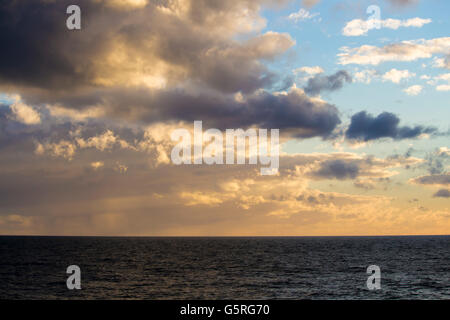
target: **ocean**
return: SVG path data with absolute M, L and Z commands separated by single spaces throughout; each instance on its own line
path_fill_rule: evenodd
M 349 237 L 319 237 L 191 238 L 115 237 L 44 237 L 0 236 L 0 299 L 203 299 L 450 299 L 450 236 Z M 68 265 L 78 265 L 81 271 L 81 290 L 69 290 L 65 283 L 69 276 L 66 272 Z M 369 290 L 366 283 L 369 276 L 366 271 L 369 265 L 377 265 L 381 270 L 381 290 Z

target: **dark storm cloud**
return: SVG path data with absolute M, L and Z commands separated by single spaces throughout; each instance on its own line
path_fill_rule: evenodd
M 365 111 L 362 111 L 352 116 L 350 125 L 345 134 L 348 139 L 363 141 L 368 141 L 383 138 L 392 138 L 398 140 L 402 139 L 415 138 L 422 134 L 428 134 L 435 133 L 437 129 L 430 127 L 416 126 L 412 127 L 406 126 L 399 126 L 400 120 L 396 115 L 388 112 L 384 112 L 375 117 Z
M 330 161 L 326 161 L 322 163 L 320 168 L 314 174 L 319 177 L 330 179 L 337 179 L 341 180 L 348 179 L 353 179 L 357 177 L 359 173 L 359 167 L 357 163 L 353 162 L 346 161 L 340 160 L 332 160 Z
M 35 86 L 48 88 L 77 86 L 86 81 L 89 74 L 85 72 L 77 72 L 77 68 L 83 70 L 88 63 L 87 56 L 99 50 L 104 41 L 100 38 L 95 42 L 87 36 L 82 47 L 80 34 L 70 32 L 65 28 L 66 12 L 68 1 L 61 1 L 47 2 L 35 0 L 25 1 L 19 1 L 5 0 L 0 3 L 0 41 L 2 48 L 0 52 L 0 82 L 21 86 Z M 86 20 L 95 9 L 95 5 L 88 1 L 74 1 L 85 8 Z
M 116 89 L 109 92 L 102 91 L 93 96 L 84 96 L 78 95 L 66 100 L 53 100 L 51 101 L 75 108 L 82 108 L 79 104 L 89 100 L 94 105 L 102 103 L 110 116 L 137 122 L 150 123 L 165 121 L 187 121 L 202 120 L 205 126 L 222 129 L 231 128 L 246 128 L 252 126 L 258 126 L 262 128 L 271 128 L 282 129 L 298 137 L 310 137 L 315 136 L 328 137 L 340 122 L 338 111 L 334 105 L 313 101 L 300 90 L 295 88 L 284 94 L 274 94 L 266 92 L 261 92 L 250 95 L 241 101 L 227 95 L 207 94 L 191 94 L 182 90 L 158 91 L 153 93 L 146 89 Z
M 251 96 L 245 102 L 240 102 L 230 99 L 220 99 L 202 96 L 198 97 L 186 96 L 182 94 L 176 95 L 171 94 L 163 97 L 159 100 L 160 104 L 166 106 L 161 112 L 161 117 L 168 119 L 176 119 L 192 121 L 198 119 L 202 119 L 212 127 L 223 129 L 227 128 L 257 126 L 263 128 L 292 129 L 295 136 L 302 137 L 322 136 L 327 137 L 340 122 L 338 111 L 334 105 L 324 104 L 319 107 L 316 102 L 310 100 L 304 93 L 297 89 L 293 89 L 287 94 L 274 95 L 270 93 L 264 92 Z M 182 112 L 191 105 L 189 114 Z
M 304 89 L 307 94 L 312 95 L 317 95 L 324 91 L 335 91 L 342 88 L 345 82 L 352 83 L 352 78 L 348 72 L 344 70 L 341 70 L 330 76 L 325 76 L 320 74 L 313 77 L 309 79 L 307 84 Z
M 163 64 L 168 69 L 165 75 L 172 81 L 185 81 L 186 77 L 223 92 L 251 92 L 257 89 L 269 86 L 280 79 L 261 63 L 260 59 L 270 59 L 288 49 L 294 42 L 288 36 L 274 33 L 259 35 L 245 42 L 238 43 L 219 29 L 222 23 L 224 31 L 236 16 L 232 13 L 242 9 L 248 9 L 250 13 L 256 13 L 261 1 L 253 0 L 244 2 L 234 1 L 186 1 L 190 10 L 182 17 L 166 14 L 159 8 L 176 6 L 175 2 L 150 1 L 147 6 L 136 11 L 115 8 L 107 1 L 90 1 L 86 0 L 70 1 L 47 1 L 39 0 L 21 1 L 5 0 L 0 3 L 0 40 L 2 47 L 0 54 L 0 83 L 44 89 L 75 89 L 92 85 L 104 84 L 125 70 L 145 68 L 148 74 L 154 74 L 153 66 Z M 82 30 L 69 32 L 66 27 L 66 7 L 71 4 L 80 5 L 82 13 Z M 117 52 L 119 47 L 126 59 L 115 62 L 109 58 L 111 53 Z M 276 46 L 264 46 L 270 42 Z M 135 64 L 141 63 L 138 68 Z
M 450 198 L 450 190 L 446 189 L 441 189 L 437 191 L 433 196 L 434 197 Z
M 372 185 L 376 183 L 389 183 L 389 178 L 392 174 L 390 169 L 416 165 L 422 161 L 416 158 L 394 157 L 388 157 L 384 159 L 377 158 L 371 155 L 359 156 L 349 153 L 329 153 L 327 154 L 306 154 L 286 155 L 280 158 L 280 167 L 282 173 L 297 174 L 302 177 L 306 177 L 315 180 L 331 179 L 346 180 L 361 178 L 357 183 L 363 182 Z
M 34 106 L 56 104 L 71 109 L 80 110 L 93 106 L 103 107 L 108 117 L 146 123 L 161 121 L 202 120 L 212 127 L 225 128 L 257 126 L 290 130 L 295 137 L 328 137 L 340 122 L 336 107 L 330 104 L 313 101 L 297 88 L 286 94 L 276 94 L 261 89 L 287 85 L 292 80 L 276 75 L 265 66 L 263 61 L 269 61 L 282 54 L 295 43 L 289 35 L 272 32 L 257 34 L 244 41 L 236 41 L 233 36 L 240 31 L 236 25 L 253 23 L 245 13 L 241 22 L 237 13 L 247 12 L 251 17 L 258 16 L 260 4 L 278 1 L 188 1 L 188 10 L 181 14 L 167 14 L 160 6 L 170 11 L 176 2 L 150 1 L 147 7 L 132 11 L 113 7 L 109 1 L 43 1 L 35 0 L 23 2 L 9 0 L 0 3 L 0 40 L 4 49 L 0 51 L 0 85 L 21 95 L 24 102 Z M 67 4 L 77 3 L 82 9 L 82 30 L 69 32 L 65 25 Z M 326 78 L 327 84 L 313 82 L 313 90 L 336 90 L 348 76 L 344 71 Z M 167 82 L 161 87 L 148 87 L 142 81 L 150 81 L 147 76 L 164 78 Z M 238 91 L 245 97 L 240 100 L 233 97 Z
M 419 177 L 412 180 L 412 182 L 419 184 L 430 185 L 449 185 L 450 183 L 450 173 L 442 173 L 444 174 L 440 174 L 428 175 Z

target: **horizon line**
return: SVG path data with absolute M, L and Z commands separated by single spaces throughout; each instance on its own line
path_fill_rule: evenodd
M 251 236 L 197 236 L 194 235 L 190 236 L 155 236 L 147 235 L 149 236 L 137 235 L 19 235 L 1 235 L 0 233 L 0 237 L 51 237 L 68 238 L 72 237 L 83 238 L 146 238 L 330 238 L 369 237 L 433 237 L 431 236 L 439 237 L 443 237 L 450 236 L 450 234 L 418 234 L 396 235 L 395 234 L 389 235 L 316 235 L 290 236 L 292 235 L 282 236 L 277 235 L 269 236 L 271 235 L 263 236 L 259 235 Z

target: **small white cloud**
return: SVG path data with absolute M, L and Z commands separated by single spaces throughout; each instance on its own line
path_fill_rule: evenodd
M 168 155 L 166 151 L 162 145 L 157 145 L 156 148 L 157 155 L 156 160 L 156 164 L 157 166 L 161 164 L 170 164 L 170 160 Z
M 82 148 L 87 148 L 92 147 L 96 148 L 101 151 L 103 151 L 107 149 L 111 149 L 113 147 L 117 140 L 117 138 L 111 130 L 107 130 L 101 135 L 91 137 L 87 140 L 83 140 L 82 138 L 78 138 L 77 141 L 78 145 Z
M 354 80 L 357 82 L 368 84 L 370 84 L 372 80 L 376 77 L 377 77 L 377 73 L 376 70 L 372 69 L 369 69 L 360 71 L 354 73 Z
M 450 55 L 448 55 L 444 58 L 439 58 L 435 57 L 432 62 L 432 67 L 437 68 L 443 68 L 450 69 Z
M 45 152 L 45 148 L 43 144 L 39 143 L 36 144 L 35 154 L 39 155 L 43 155 Z
M 96 170 L 104 166 L 104 162 L 100 161 L 96 161 L 98 162 L 93 162 L 91 163 L 91 167 L 95 170 Z
M 20 101 L 17 101 L 11 105 L 10 108 L 12 112 L 12 118 L 16 121 L 29 125 L 37 124 L 41 123 L 41 121 L 40 114 L 35 110 L 31 107 L 25 104 Z
M 436 88 L 437 91 L 450 91 L 450 85 L 438 85 Z
M 77 150 L 77 146 L 69 141 L 65 140 L 62 140 L 56 143 L 44 143 L 46 144 L 37 143 L 35 151 L 35 154 L 42 155 L 46 152 L 55 157 L 61 157 L 68 160 L 72 160 Z
M 415 76 L 415 73 L 412 73 L 407 70 L 398 70 L 394 68 L 384 74 L 382 78 L 383 78 L 384 81 L 391 81 L 394 83 L 400 83 L 401 80 L 410 78 Z
M 303 73 L 307 74 L 311 76 L 321 73 L 325 72 L 324 71 L 320 66 L 316 66 L 310 67 L 305 66 L 305 67 L 298 68 L 294 70 L 294 73 Z
M 101 151 L 112 149 L 117 143 L 121 148 L 126 149 L 135 149 L 128 142 L 115 135 L 114 132 L 108 129 L 103 134 L 91 137 L 85 141 L 83 138 L 77 138 L 76 141 L 80 148 L 95 148 Z
M 98 118 L 104 115 L 104 110 L 98 106 L 88 108 L 84 110 L 78 110 L 65 108 L 61 106 L 57 105 L 46 105 L 47 109 L 48 109 L 51 116 L 56 118 L 69 119 L 77 121 L 83 121 L 87 119 L 94 118 Z
M 443 68 L 444 66 L 444 59 L 442 58 L 435 58 L 434 57 L 432 66 L 436 68 Z
M 288 17 L 288 19 L 295 21 L 295 22 L 308 20 L 313 18 L 319 15 L 319 13 L 310 13 L 309 11 L 302 8 L 297 12 L 293 13 L 291 13 Z
M 406 94 L 411 96 L 415 96 L 421 93 L 421 92 L 423 88 L 421 85 L 413 85 L 403 90 Z
M 435 77 L 435 80 L 449 81 L 450 83 L 450 73 L 445 73 L 447 74 L 442 74 L 438 76 Z
M 348 22 L 342 30 L 342 34 L 345 36 L 357 36 L 366 35 L 368 31 L 374 29 L 387 28 L 395 30 L 401 27 L 421 27 L 426 24 L 433 22 L 431 19 L 422 19 L 417 17 L 406 20 L 388 19 L 384 20 L 372 19 L 367 20 L 355 19 Z
M 433 85 L 440 81 L 444 81 L 448 82 L 447 84 L 443 84 L 436 86 L 436 90 L 439 91 L 450 91 L 450 73 L 445 73 L 447 74 L 443 74 L 436 76 L 430 84 Z
M 345 46 L 340 48 L 341 53 L 338 54 L 339 59 L 338 63 L 344 65 L 350 64 L 369 65 L 377 65 L 383 62 L 394 61 L 413 61 L 425 58 L 431 58 L 434 54 L 447 53 L 450 49 L 450 37 L 443 37 L 428 40 L 422 39 L 406 41 L 388 44 L 382 47 L 378 47 L 370 45 L 364 45 L 354 48 L 350 48 Z

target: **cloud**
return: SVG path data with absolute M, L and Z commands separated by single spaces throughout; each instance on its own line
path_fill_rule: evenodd
M 419 85 L 413 85 L 403 90 L 406 94 L 412 96 L 416 96 L 422 92 L 423 86 Z
M 370 84 L 375 77 L 377 77 L 377 71 L 373 69 L 368 69 L 366 70 L 358 71 L 354 73 L 353 78 L 356 82 L 364 83 L 366 84 Z
M 224 199 L 220 199 L 224 196 L 220 194 L 215 195 L 210 192 L 206 193 L 198 192 L 183 192 L 179 194 L 181 198 L 187 200 L 186 205 L 189 206 L 205 205 L 208 206 L 216 206 L 223 203 Z
M 287 133 L 300 137 L 328 137 L 340 122 L 339 113 L 335 106 L 318 99 L 308 97 L 302 89 L 294 87 L 285 92 L 269 92 L 262 90 L 249 95 L 241 95 L 239 99 L 234 96 L 189 92 L 179 89 L 152 92 L 143 88 L 137 89 L 118 89 L 102 91 L 97 95 L 84 97 L 80 96 L 66 100 L 57 100 L 59 104 L 75 106 L 80 109 L 85 100 L 90 100 L 94 104 L 102 108 L 107 116 L 121 120 L 125 119 L 129 121 L 149 124 L 168 121 L 181 121 L 190 122 L 201 119 L 206 127 L 222 129 L 231 128 L 245 128 L 253 126 L 281 129 Z
M 356 19 L 348 22 L 342 30 L 342 34 L 348 37 L 352 37 L 366 35 L 369 30 L 375 29 L 386 28 L 396 30 L 401 27 L 413 27 L 420 28 L 426 24 L 431 23 L 431 19 L 411 18 L 412 19 L 404 20 L 390 19 L 382 20 L 374 19 L 366 20 Z
M 358 82 L 369 84 L 375 79 L 381 78 L 384 82 L 389 81 L 398 84 L 402 82 L 402 80 L 406 80 L 416 76 L 416 74 L 407 70 L 400 70 L 393 68 L 383 74 L 379 74 L 377 70 L 373 69 L 367 69 L 360 71 L 356 71 L 353 76 L 354 80 Z
M 208 226 L 208 230 L 215 228 L 216 234 L 232 233 L 232 229 L 243 223 L 253 226 L 250 234 L 255 234 L 260 223 L 266 226 L 281 218 L 270 214 L 276 212 L 283 212 L 285 217 L 296 216 L 299 220 L 303 215 L 307 220 L 309 215 L 304 211 L 315 212 L 313 221 L 303 223 L 313 224 L 332 213 L 344 211 L 380 199 L 335 192 L 330 193 L 308 190 L 305 180 L 298 177 L 275 177 L 267 179 L 257 175 L 255 171 L 242 166 L 200 167 L 190 167 L 162 166 L 149 171 L 146 156 L 135 155 L 117 161 L 117 168 L 112 169 L 105 164 L 112 158 L 107 154 L 104 168 L 97 171 L 85 168 L 92 162 L 90 158 L 74 158 L 71 166 L 63 166 L 57 161 L 35 158 L 33 167 L 22 167 L 22 172 L 18 175 L 15 166 L 1 172 L 0 186 L 3 210 L 20 207 L 24 217 L 31 216 L 36 217 L 33 231 L 37 233 L 54 234 L 64 230 L 64 234 L 131 234 L 136 235 L 179 234 L 174 228 L 189 229 L 188 234 L 193 234 L 193 227 Z M 120 222 L 114 230 L 108 229 L 111 219 Z M 18 191 L 34 190 L 24 199 Z M 10 229 L 4 223 L 0 228 L 3 232 Z M 119 171 L 119 165 L 127 167 L 127 171 Z M 66 208 L 65 215 L 58 215 L 62 208 Z M 94 158 L 99 162 L 99 154 L 95 153 Z M 70 221 L 66 220 L 67 214 L 71 215 Z M 209 209 L 212 205 L 215 209 L 213 213 Z M 9 179 L 15 175 L 14 183 Z M 46 174 L 42 176 L 41 171 L 45 170 Z
M 287 18 L 296 22 L 308 20 L 313 18 L 319 15 L 319 13 L 310 13 L 309 11 L 302 8 L 300 8 L 298 12 L 292 13 Z
M 114 132 L 108 129 L 102 134 L 88 138 L 87 140 L 82 139 L 84 138 L 77 137 L 76 140 L 77 143 L 80 148 L 95 148 L 101 151 L 107 150 L 113 148 L 114 145 L 118 144 L 122 148 L 131 148 L 127 141 L 121 139 L 114 134 Z
M 439 91 L 450 91 L 450 85 L 438 85 L 437 87 L 436 85 L 436 90 Z
M 399 126 L 400 120 L 397 116 L 391 113 L 384 112 L 375 117 L 364 111 L 362 111 L 352 116 L 350 125 L 345 134 L 347 138 L 360 141 L 368 141 L 383 138 L 390 138 L 398 140 L 402 139 L 415 138 L 423 134 L 428 134 L 436 132 L 436 129 L 428 127 L 419 126 L 411 127 L 405 126 L 401 127 Z
M 433 22 L 431 19 L 422 19 L 417 17 L 405 20 L 389 19 L 384 20 L 372 19 L 367 20 L 355 19 L 348 22 L 342 30 L 342 34 L 345 36 L 357 36 L 366 35 L 368 31 L 374 29 L 387 28 L 395 30 L 401 27 L 415 27 L 419 28 L 426 24 Z
M 319 3 L 321 1 L 319 0 L 302 0 L 302 5 L 309 8 Z
M 79 0 L 83 15 L 82 31 L 73 33 L 65 29 L 65 8 L 71 1 L 16 1 L 4 0 L 0 6 L 0 58 L 0 91 L 20 94 L 22 103 L 35 111 L 41 120 L 38 126 L 12 120 L 12 101 L 1 97 L 0 116 L 0 202 L 0 233 L 5 234 L 18 233 L 81 235 L 237 235 L 342 234 L 427 232 L 420 223 L 411 227 L 406 223 L 416 223 L 422 213 L 396 207 L 389 196 L 351 194 L 359 187 L 369 189 L 389 186 L 389 177 L 397 175 L 402 168 L 419 165 L 422 159 L 401 157 L 384 159 L 364 154 L 347 153 L 281 154 L 280 159 L 280 176 L 260 177 L 256 166 L 174 166 L 169 159 L 171 146 L 166 136 L 175 128 L 192 127 L 192 120 L 203 120 L 204 128 L 278 128 L 288 137 L 331 139 L 335 136 L 341 122 L 338 107 L 295 87 L 289 88 L 291 77 L 274 71 L 296 44 L 288 34 L 266 31 L 262 7 L 279 1 L 262 0 L 230 1 Z M 347 74 L 315 77 L 309 89 L 320 93 L 337 89 L 350 80 Z M 434 233 L 449 227 L 441 212 L 428 211 L 424 225 L 436 224 L 442 229 L 431 229 Z M 299 69 L 306 75 L 316 76 L 324 72 L 318 65 Z
M 311 76 L 321 73 L 325 72 L 324 71 L 320 66 L 315 66 L 311 67 L 305 66 L 306 67 L 301 67 L 294 70 L 294 73 L 304 73 Z
M 104 110 L 98 106 L 88 107 L 82 110 L 78 110 L 66 108 L 58 105 L 47 105 L 46 108 L 48 109 L 49 113 L 52 117 L 64 120 L 75 121 L 85 121 L 89 119 L 100 118 L 105 115 Z
M 431 85 L 436 85 L 436 89 L 438 91 L 450 91 L 450 73 L 444 73 L 446 74 L 441 74 L 437 76 L 434 77 L 433 80 L 429 80 L 427 83 Z M 441 84 L 437 85 L 436 84 L 441 81 L 444 81 L 448 83 L 446 84 Z
M 353 185 L 357 188 L 368 190 L 370 190 L 375 189 L 375 185 L 374 185 L 373 181 L 369 180 L 357 180 L 355 181 L 354 181 Z
M 317 75 L 309 79 L 305 88 L 304 89 L 307 94 L 312 95 L 317 95 L 324 91 L 335 91 L 342 88 L 345 82 L 350 83 L 352 82 L 352 77 L 346 70 L 341 70 L 330 76 Z
M 437 191 L 433 196 L 434 197 L 450 198 L 450 190 L 446 189 L 441 189 Z
M 331 153 L 327 154 L 319 153 L 312 154 L 286 154 L 281 157 L 280 162 L 281 173 L 291 176 L 295 176 L 315 180 L 331 179 L 344 180 L 353 180 L 357 178 L 359 182 L 364 181 L 373 185 L 377 182 L 386 180 L 399 173 L 390 169 L 404 167 L 404 168 L 419 165 L 424 161 L 418 158 L 398 156 L 383 159 L 368 155 L 360 155 L 352 153 Z
M 35 154 L 41 155 L 47 152 L 55 157 L 60 157 L 64 158 L 68 160 L 72 160 L 75 154 L 77 149 L 77 145 L 69 141 L 65 140 L 60 141 L 55 143 L 43 143 L 45 144 L 38 143 L 35 150 Z
M 27 88 L 38 88 L 44 90 L 72 90 L 118 86 L 146 86 L 152 88 L 164 88 L 189 81 L 224 92 L 250 92 L 273 84 L 277 77 L 260 61 L 273 58 L 292 46 L 294 42 L 288 35 L 271 32 L 264 34 L 258 33 L 265 25 L 264 19 L 259 15 L 261 0 L 251 0 L 244 2 L 232 0 L 227 2 L 211 1 L 178 0 L 167 2 L 152 0 L 138 10 L 118 10 L 108 1 L 96 1 L 80 0 L 78 5 L 83 8 L 83 32 L 72 32 L 61 26 L 61 14 L 71 2 L 67 0 L 19 2 L 8 0 L 0 8 L 1 21 L 0 42 L 9 49 L 0 51 L 0 83 L 16 86 L 23 91 Z M 235 41 L 235 34 L 257 32 L 245 41 Z M 41 45 L 47 39 L 52 39 L 52 43 L 45 46 Z M 114 1 L 125 5 L 135 1 Z
M 346 179 L 348 178 L 353 179 L 358 176 L 359 171 L 359 167 L 354 163 L 349 163 L 342 160 L 332 160 L 334 161 L 329 161 L 322 163 L 320 169 L 314 173 L 318 176 L 326 178 Z
M 109 129 L 104 130 L 104 125 L 92 123 L 86 126 L 79 126 L 72 124 L 69 126 L 65 124 L 51 123 L 45 123 L 44 128 L 39 128 L 32 132 L 31 139 L 35 145 L 34 154 L 41 156 L 49 155 L 53 157 L 61 158 L 72 161 L 77 153 L 84 149 L 94 149 L 102 152 L 107 151 L 111 151 L 115 148 L 120 149 L 138 151 L 138 147 L 128 142 Z M 136 133 L 135 136 L 131 136 L 130 140 L 138 141 L 142 137 L 142 133 Z M 90 164 L 98 164 L 104 162 L 96 161 Z M 47 134 L 47 130 L 52 131 L 52 135 Z M 125 136 L 127 132 L 122 129 L 122 132 Z M 86 138 L 83 136 L 93 134 Z M 134 131 L 138 131 L 136 128 Z
M 394 68 L 389 71 L 385 73 L 382 77 L 384 81 L 391 81 L 394 83 L 400 83 L 401 80 L 410 78 L 415 76 L 415 73 L 412 73 L 407 70 L 398 70 Z
M 2 227 L 13 232 L 19 230 L 23 232 L 25 230 L 29 229 L 33 224 L 33 217 L 26 216 L 17 214 L 8 214 L 10 215 L 0 216 L 0 227 Z
M 40 114 L 30 106 L 26 105 L 19 100 L 10 105 L 10 107 L 12 114 L 12 119 L 13 119 L 24 124 L 31 125 L 42 123 L 41 122 Z
M 144 7 L 148 4 L 148 0 L 94 0 L 94 2 L 104 2 L 105 5 L 114 8 L 124 10 L 129 10 L 140 9 Z
M 416 184 L 431 185 L 437 185 L 446 186 L 450 184 L 450 173 L 443 173 L 441 174 L 437 174 L 421 176 L 410 180 L 411 182 Z
M 423 39 L 407 41 L 403 41 L 399 43 L 390 44 L 383 47 L 378 47 L 370 45 L 365 45 L 354 48 L 343 47 L 339 49 L 342 51 L 338 55 L 340 64 L 345 65 L 349 64 L 372 65 L 377 65 L 383 62 L 392 61 L 413 61 L 424 58 L 430 58 L 433 54 L 446 53 L 450 50 L 450 37 L 444 37 L 427 40 Z
M 33 217 L 31 230 L 20 231 L 26 233 L 81 235 L 212 235 L 273 235 L 274 226 L 283 227 L 279 235 L 298 232 L 318 235 L 331 228 L 334 234 L 348 234 L 349 230 L 356 233 L 361 232 L 362 224 L 372 225 L 378 222 L 377 229 L 389 219 L 399 220 L 403 215 L 411 217 L 411 211 L 397 209 L 387 196 L 351 194 L 348 189 L 356 181 L 370 181 L 376 188 L 379 178 L 397 175 L 396 169 L 417 163 L 421 159 L 407 158 L 380 158 L 350 153 L 339 153 L 282 155 L 280 159 L 280 176 L 268 177 L 259 176 L 257 168 L 246 166 L 149 166 L 155 157 L 146 152 L 120 148 L 117 144 L 112 149 L 79 148 L 70 163 L 49 157 L 41 157 L 23 153 L 18 145 L 13 145 L 7 154 L 2 153 L 2 162 L 8 155 L 10 163 L 0 172 L 0 195 L 2 206 L 1 217 L 17 211 L 24 217 Z M 82 137 L 86 142 L 91 137 L 102 136 L 106 131 L 102 126 L 94 127 L 95 122 L 89 119 L 90 125 L 77 124 L 66 127 L 65 136 L 61 132 L 62 123 L 54 127 L 55 139 L 65 139 L 76 144 L 76 137 Z M 128 133 L 117 128 L 110 128 L 116 138 L 125 139 L 131 144 L 136 138 L 136 148 L 144 138 L 141 132 Z M 170 133 L 171 127 L 166 122 L 157 129 L 156 123 L 148 134 L 164 146 L 164 138 L 160 135 Z M 333 191 L 318 190 L 308 184 L 333 178 Z M 2 224 L 0 229 L 3 233 L 18 232 L 8 224 Z M 92 162 L 104 162 L 102 169 L 92 170 Z M 354 222 L 342 227 L 343 220 Z M 439 216 L 432 216 L 433 221 L 440 222 Z M 357 177 L 352 177 L 357 166 Z M 423 230 L 419 227 L 406 230 Z M 81 132 L 76 132 L 78 127 L 82 128 Z M 65 215 L 60 214 L 63 207 Z M 344 167 L 344 171 L 335 168 Z
M 450 69 L 450 54 L 447 54 L 446 56 L 442 58 L 437 58 L 436 56 L 433 60 L 432 65 L 434 68 L 441 68 Z
M 447 74 L 442 74 L 435 77 L 434 79 L 437 80 L 449 81 L 450 83 L 450 73 L 445 73 Z
M 450 69 L 450 54 L 447 54 L 444 59 L 443 65 L 445 67 L 443 68 Z
M 436 149 L 432 152 L 427 153 L 425 157 L 425 161 L 424 165 L 428 172 L 432 174 L 439 174 L 444 172 L 447 164 L 450 163 L 450 149 L 446 147 L 441 147 Z
M 102 161 L 95 161 L 97 162 L 93 162 L 92 161 L 91 166 L 94 170 L 97 170 L 101 168 L 102 167 L 104 167 L 104 162 Z
M 42 6 L 42 1 L 22 2 L 9 1 L 0 7 L 1 22 L 0 41 L 8 50 L 0 50 L 0 86 L 21 94 L 28 105 L 46 105 L 51 117 L 81 121 L 102 118 L 148 124 L 166 121 L 191 121 L 201 119 L 209 126 L 217 128 L 260 126 L 283 129 L 298 137 L 329 136 L 340 122 L 336 107 L 316 99 L 310 99 L 299 89 L 292 89 L 287 92 L 277 92 L 281 85 L 283 91 L 291 85 L 291 80 L 270 70 L 265 63 L 279 57 L 296 43 L 287 33 L 261 32 L 265 24 L 260 12 L 262 3 L 267 4 L 272 1 L 248 0 L 213 1 L 177 0 L 168 2 L 148 1 L 137 10 L 124 10 L 106 1 L 93 1 L 81 0 L 79 4 L 83 9 L 83 32 L 70 32 L 60 25 L 61 15 L 69 1 L 46 2 Z M 349 79 L 344 72 L 322 80 L 330 82 L 311 83 L 324 86 L 310 90 L 335 90 L 342 86 L 342 79 Z M 43 47 L 44 39 L 52 39 L 52 44 Z M 35 25 L 39 25 L 43 28 L 38 31 Z M 242 99 L 235 99 L 238 94 Z

